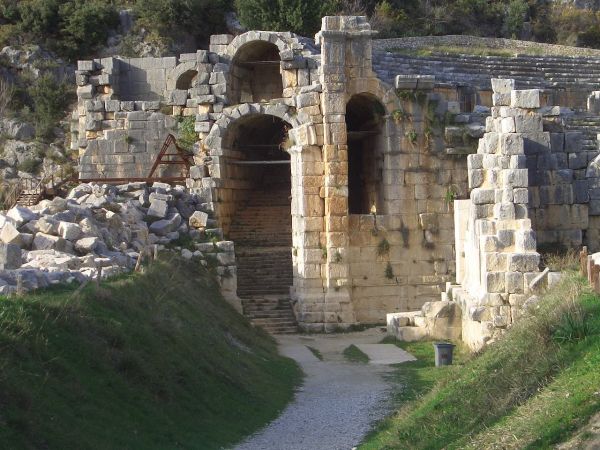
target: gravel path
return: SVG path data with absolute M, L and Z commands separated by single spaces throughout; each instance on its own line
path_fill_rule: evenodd
M 279 336 L 281 353 L 294 359 L 301 365 L 306 375 L 304 384 L 299 390 L 294 401 L 283 412 L 279 418 L 238 446 L 237 450 L 348 450 L 358 445 L 363 437 L 370 429 L 374 421 L 383 418 L 390 409 L 388 392 L 390 388 L 383 375 L 389 370 L 389 366 L 345 362 L 341 352 L 350 344 L 372 343 L 379 342 L 382 336 L 379 330 L 368 330 L 367 332 L 317 336 Z M 324 360 L 320 361 L 308 350 L 307 345 L 322 351 Z

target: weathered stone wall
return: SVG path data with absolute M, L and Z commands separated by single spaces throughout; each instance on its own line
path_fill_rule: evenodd
M 317 54 L 313 43 L 288 33 L 250 31 L 239 36 L 212 35 L 209 50 L 174 58 L 129 60 L 106 59 L 80 62 L 77 75 L 79 101 L 76 118 L 82 177 L 145 177 L 167 133 L 176 133 L 178 119 L 193 116 L 198 139 L 186 188 L 205 199 L 225 233 L 265 172 L 248 163 L 263 163 L 248 150 L 248 143 L 280 149 L 279 159 L 289 158 L 292 235 L 291 239 L 294 279 L 291 291 L 296 316 L 305 330 L 331 330 L 357 323 L 383 322 L 386 312 L 419 310 L 425 303 L 435 301 L 455 277 L 462 285 L 446 292 L 462 306 L 464 338 L 476 347 L 511 325 L 538 274 L 537 244 L 563 244 L 570 246 L 600 242 L 600 167 L 595 150 L 581 145 L 582 133 L 567 129 L 561 108 L 541 107 L 553 97 L 536 90 L 515 91 L 513 81 L 496 80 L 487 93 L 493 109 L 478 107 L 474 114 L 463 114 L 479 101 L 467 86 L 461 89 L 430 76 L 408 74 L 393 61 L 378 72 L 373 71 L 372 32 L 364 17 L 325 17 L 317 39 L 322 53 Z M 476 154 L 474 145 L 483 133 L 482 120 L 491 112 Z M 472 190 L 467 204 L 453 201 L 465 197 Z M 258 139 L 261 130 L 274 135 Z

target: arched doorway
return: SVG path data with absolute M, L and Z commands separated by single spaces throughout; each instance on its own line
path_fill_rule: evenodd
M 232 151 L 227 159 L 227 172 L 229 180 L 235 188 L 232 192 L 231 224 L 229 228 L 229 236 L 236 244 L 238 295 L 241 299 L 259 296 L 287 296 L 293 281 L 291 246 L 292 242 L 291 215 L 291 185 L 290 156 L 286 149 L 288 142 L 287 132 L 290 127 L 288 123 L 278 117 L 262 114 L 256 114 L 240 118 L 230 127 L 225 137 L 224 146 Z
M 230 102 L 234 104 L 258 102 L 266 102 L 275 98 L 281 98 L 283 94 L 283 84 L 280 69 L 280 61 L 279 48 L 273 43 L 259 40 L 247 43 L 238 50 L 232 62 L 230 73 Z
M 382 130 L 384 122 L 385 108 L 372 94 L 361 93 L 351 97 L 346 108 L 346 120 L 348 148 L 348 202 L 350 214 L 368 214 L 374 211 L 381 213 L 384 203 L 382 186 L 384 149 L 384 141 L 382 137 Z

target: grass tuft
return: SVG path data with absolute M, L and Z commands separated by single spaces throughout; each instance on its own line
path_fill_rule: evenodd
M 343 350 L 343 354 L 346 359 L 351 362 L 367 364 L 369 361 L 369 357 L 356 346 L 357 345 L 352 344 Z
M 310 346 L 306 346 L 317 359 L 321 361 L 324 359 L 322 354 L 319 350 L 315 348 Z

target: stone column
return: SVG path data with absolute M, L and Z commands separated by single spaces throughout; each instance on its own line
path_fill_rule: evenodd
M 358 55 L 353 55 L 351 51 L 369 46 L 352 40 L 370 40 L 371 36 L 370 26 L 364 17 L 336 17 L 323 17 L 321 30 L 317 36 L 322 48 L 322 65 L 320 69 L 320 80 L 322 87 L 321 105 L 323 116 L 324 143 L 323 148 L 324 184 L 320 193 L 325 203 L 324 230 L 321 242 L 325 249 L 327 258 L 321 269 L 325 295 L 324 308 L 324 326 L 326 331 L 338 327 L 345 327 L 355 322 L 355 317 L 350 295 L 348 249 L 349 245 L 348 226 L 348 150 L 345 118 L 347 97 L 347 73 L 350 69 L 355 70 Z M 366 64 L 370 66 L 371 60 L 367 58 Z M 359 75 L 353 72 L 351 76 Z

